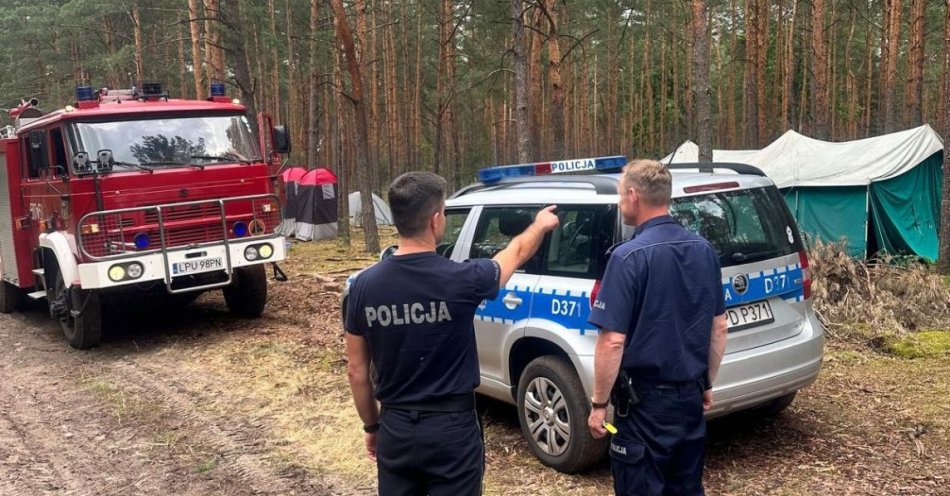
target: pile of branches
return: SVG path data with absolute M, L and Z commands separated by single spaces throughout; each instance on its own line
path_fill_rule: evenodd
M 812 288 L 815 308 L 830 336 L 845 339 L 863 339 L 886 335 L 899 335 L 934 328 L 950 328 L 950 286 L 932 267 L 913 259 L 884 255 L 868 261 L 856 260 L 848 256 L 840 244 L 826 244 L 818 242 L 809 253 L 813 284 Z

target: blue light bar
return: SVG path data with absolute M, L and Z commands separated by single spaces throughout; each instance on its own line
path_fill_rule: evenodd
M 210 86 L 210 96 L 217 97 L 226 96 L 226 92 L 225 83 L 221 82 L 213 82 Z
M 76 86 L 76 98 L 77 102 L 86 101 L 92 101 L 96 99 L 95 92 L 91 86 Z
M 607 172 L 616 171 L 626 165 L 627 161 L 626 156 L 606 156 L 608 157 L 586 158 L 582 159 L 500 166 L 487 167 L 478 171 L 478 179 L 484 183 L 493 183 L 505 178 L 536 176 L 555 174 L 582 172 Z

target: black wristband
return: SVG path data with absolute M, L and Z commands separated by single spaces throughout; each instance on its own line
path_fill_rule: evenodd
M 607 408 L 609 404 L 609 400 L 601 403 L 598 403 L 593 400 L 593 398 L 591 398 L 591 405 L 593 409 L 600 409 Z
M 376 433 L 380 428 L 380 424 L 377 422 L 372 424 L 363 426 L 363 429 L 365 433 Z

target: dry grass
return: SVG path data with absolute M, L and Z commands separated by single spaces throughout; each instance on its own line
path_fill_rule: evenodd
M 810 253 L 815 307 L 832 338 L 866 341 L 875 338 L 897 336 L 928 329 L 950 329 L 950 286 L 928 266 L 915 261 L 890 257 L 868 262 L 851 259 L 837 244 L 819 244 Z

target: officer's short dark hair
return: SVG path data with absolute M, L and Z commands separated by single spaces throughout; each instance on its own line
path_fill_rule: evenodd
M 655 160 L 640 159 L 631 161 L 624 167 L 622 180 L 624 187 L 633 187 L 637 192 L 643 202 L 652 206 L 661 206 L 668 205 L 671 199 L 672 189 L 671 185 L 672 181 L 671 175 L 667 167 Z
M 405 237 L 416 237 L 424 232 L 431 216 L 443 207 L 445 198 L 446 182 L 442 177 L 430 172 L 413 171 L 402 174 L 393 181 L 388 191 L 388 199 L 394 223 L 400 236 Z

